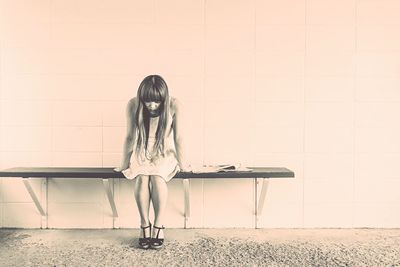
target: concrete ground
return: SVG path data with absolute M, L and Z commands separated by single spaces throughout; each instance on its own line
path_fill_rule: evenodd
M 182 266 L 400 266 L 400 229 L 218 229 L 169 229 L 165 231 L 166 241 L 165 246 L 160 250 L 142 250 L 137 247 L 138 229 L 98 230 L 26 230 L 0 229 L 0 266 Z

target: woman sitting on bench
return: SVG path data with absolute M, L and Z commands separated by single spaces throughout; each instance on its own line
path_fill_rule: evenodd
M 162 222 L 167 201 L 168 189 L 166 183 L 172 179 L 179 170 L 184 171 L 187 166 L 183 164 L 182 145 L 179 128 L 179 106 L 176 99 L 169 96 L 167 84 L 161 76 L 155 75 L 149 75 L 142 81 L 138 89 L 137 96 L 129 101 L 127 108 L 127 136 L 125 141 L 121 166 L 114 170 L 122 172 L 127 179 L 135 179 L 134 193 L 141 219 L 141 234 L 139 240 L 139 246 L 144 249 L 151 248 L 159 249 L 163 246 L 164 236 Z M 153 203 L 155 218 L 153 225 L 149 222 L 149 215 L 150 199 Z

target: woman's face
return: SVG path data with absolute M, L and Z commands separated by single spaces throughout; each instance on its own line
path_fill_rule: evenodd
M 157 113 L 158 110 L 161 104 L 161 102 L 157 101 L 153 101 L 149 102 L 144 102 L 145 107 L 146 107 L 151 114 Z

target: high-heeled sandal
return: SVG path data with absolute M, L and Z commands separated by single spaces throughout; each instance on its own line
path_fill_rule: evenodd
M 145 229 L 150 228 L 150 234 L 151 232 L 151 224 L 149 225 L 144 227 L 140 226 L 140 227 L 143 231 L 143 238 L 139 238 L 139 247 L 143 249 L 147 249 L 150 248 L 151 238 L 152 237 L 146 237 L 146 234 Z
M 151 238 L 151 248 L 158 249 L 162 248 L 164 242 L 164 238 L 159 238 L 158 239 L 159 235 L 161 229 L 165 229 L 165 227 L 164 226 L 158 227 L 154 225 L 153 227 L 156 229 L 158 229 L 157 233 L 155 238 Z

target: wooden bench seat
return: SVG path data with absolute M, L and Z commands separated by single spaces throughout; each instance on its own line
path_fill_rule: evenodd
M 99 168 L 91 167 L 87 168 L 77 167 L 18 167 L 7 169 L 0 171 L 0 177 L 11 177 L 22 178 L 24 184 L 35 205 L 42 216 L 47 216 L 30 183 L 30 179 L 35 178 L 44 178 L 48 179 L 61 178 L 95 178 L 102 179 L 105 191 L 107 195 L 112 211 L 114 218 L 118 217 L 117 208 L 114 201 L 114 198 L 109 179 L 120 178 L 125 178 L 121 172 L 116 172 L 111 168 Z M 184 212 L 185 220 L 185 228 L 187 220 L 190 216 L 190 196 L 189 192 L 190 186 L 189 180 L 194 179 L 244 178 L 254 179 L 257 182 L 260 177 L 262 180 L 262 187 L 260 196 L 256 204 L 257 209 L 255 215 L 260 217 L 263 208 L 268 187 L 268 182 L 269 178 L 294 178 L 294 172 L 286 168 L 278 167 L 249 167 L 253 171 L 238 171 L 216 172 L 197 173 L 187 172 L 178 172 L 173 179 L 183 179 L 185 202 L 185 208 Z

